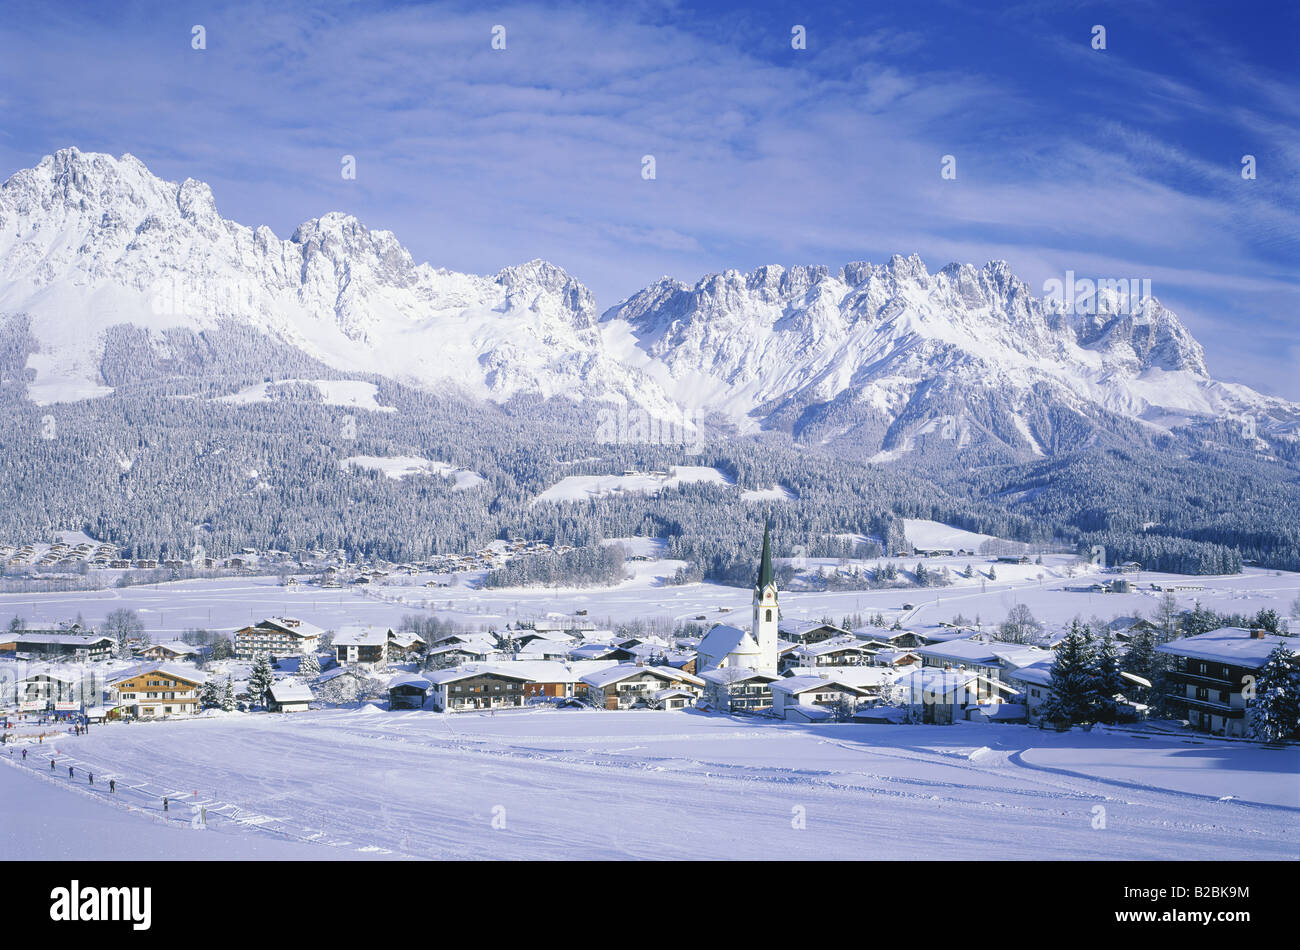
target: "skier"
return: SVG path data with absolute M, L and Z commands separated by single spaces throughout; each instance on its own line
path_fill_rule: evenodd
M 74 772 L 73 766 L 70 765 L 68 768 L 68 772 L 69 778 L 73 778 Z
M 51 758 L 50 761 L 50 769 L 53 771 L 55 768 L 55 762 L 53 758 Z
M 110 778 L 109 788 L 111 793 L 115 793 L 115 780 Z
M 24 761 L 26 760 L 27 756 L 27 750 L 25 747 L 22 751 L 22 757 Z
M 168 800 L 165 796 L 163 799 L 163 808 L 166 813 L 169 809 L 168 804 Z
M 89 784 L 92 785 L 94 784 L 94 779 L 93 772 L 87 774 L 89 774 Z

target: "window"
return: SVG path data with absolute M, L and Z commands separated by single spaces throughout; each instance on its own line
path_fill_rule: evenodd
M 765 611 L 765 621 L 769 623 L 772 619 L 772 612 L 770 608 Z

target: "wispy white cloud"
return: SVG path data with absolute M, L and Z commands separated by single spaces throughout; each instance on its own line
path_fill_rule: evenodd
M 1102 273 L 1153 275 L 1197 312 L 1198 330 L 1238 350 L 1227 362 L 1259 358 L 1268 363 L 1259 378 L 1300 399 L 1300 385 L 1279 348 L 1261 355 L 1224 330 L 1253 307 L 1261 327 L 1281 326 L 1296 310 L 1296 275 L 1279 264 L 1300 247 L 1294 121 L 1300 83 L 1242 66 L 1242 51 L 1226 41 L 1202 42 L 1186 69 L 1161 71 L 1120 30 L 1106 55 L 1087 48 L 1088 3 L 1072 11 L 1068 32 L 1037 4 L 989 26 L 1035 64 L 1029 66 L 943 32 L 971 28 L 956 5 L 918 31 L 915 16 L 874 11 L 859 21 L 807 12 L 810 50 L 789 50 L 789 12 L 745 11 L 710 18 L 668 2 L 623 7 L 509 5 L 486 11 L 457 4 L 328 7 L 252 0 L 179 8 L 138 2 L 114 20 L 97 11 L 18 1 L 0 30 L 14 54 L 0 63 L 8 104 L 0 161 L 11 171 L 62 145 L 137 154 L 160 174 L 209 180 L 223 214 L 287 234 L 300 220 L 338 209 L 395 232 L 421 260 L 482 273 L 537 255 L 569 267 L 606 305 L 667 272 L 692 281 L 706 271 L 768 263 L 835 263 L 916 251 L 929 260 L 1006 258 L 1029 279 L 1091 265 Z M 1245 183 L 1236 161 L 1250 147 L 1261 152 L 1261 179 Z M 190 50 L 191 24 L 207 26 L 208 50 Z M 341 155 L 357 156 L 358 180 L 340 179 Z M 945 153 L 959 161 L 956 182 L 939 178 Z M 490 49 L 490 28 L 506 25 L 507 50 Z M 1220 141 L 1208 142 L 1188 127 L 1211 122 Z M 658 178 L 642 180 L 641 159 L 654 154 Z M 1069 75 L 1069 94 L 1035 79 Z

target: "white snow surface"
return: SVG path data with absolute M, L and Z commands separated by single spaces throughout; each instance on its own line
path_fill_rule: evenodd
M 35 748 L 23 775 L 5 767 L 0 783 L 27 807 L 5 810 L 0 835 L 9 858 L 65 856 L 80 833 L 93 828 L 116 848 L 114 858 L 148 857 L 177 840 L 179 857 L 256 856 L 313 840 L 319 857 L 683 859 L 940 859 L 983 853 L 994 840 L 1001 859 L 1296 859 L 1300 854 L 1300 750 L 1269 751 L 1250 745 L 1110 730 L 1059 734 L 1023 726 L 966 724 L 945 727 L 838 724 L 799 725 L 690 712 L 529 710 L 492 715 L 385 711 L 371 705 L 362 709 L 106 726 Z M 177 811 L 190 802 L 208 802 L 209 831 L 179 830 L 164 843 L 156 824 L 160 796 L 170 791 Z M 72 784 L 100 801 L 69 804 L 70 791 L 51 790 L 45 755 L 56 748 L 59 762 L 96 773 L 96 791 Z M 1092 827 L 1096 805 L 1106 809 L 1106 830 Z M 120 796 L 111 803 L 103 784 L 113 776 Z

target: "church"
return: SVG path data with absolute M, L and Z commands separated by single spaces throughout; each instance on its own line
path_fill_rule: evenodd
M 753 594 L 752 623 L 748 631 L 735 626 L 725 624 L 716 626 L 705 635 L 697 649 L 699 671 L 731 667 L 747 668 L 776 675 L 777 671 L 779 609 L 778 596 L 771 556 L 770 525 L 765 527 L 758 575 Z

